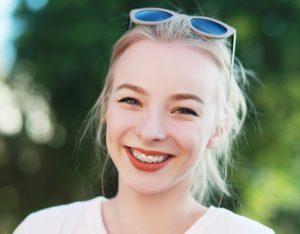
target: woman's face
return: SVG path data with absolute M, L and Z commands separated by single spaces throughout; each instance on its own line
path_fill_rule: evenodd
M 211 57 L 206 53 L 194 50 L 179 42 L 165 43 L 148 41 L 144 40 L 133 44 L 123 53 L 116 63 L 113 72 L 113 86 L 106 115 L 107 130 L 106 135 L 106 141 L 109 153 L 119 173 L 119 179 L 123 186 L 128 186 L 138 192 L 150 194 L 161 192 L 189 179 L 197 164 L 203 155 L 206 149 L 210 147 L 215 132 L 216 84 L 219 74 L 219 69 Z M 157 160 L 167 160 L 163 163 L 153 162 L 142 162 L 133 155 L 143 157 L 142 161 L 151 160 L 151 154 Z M 134 150 L 134 152 L 130 152 L 127 147 Z

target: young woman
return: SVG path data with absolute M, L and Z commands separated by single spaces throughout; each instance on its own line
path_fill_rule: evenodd
M 234 65 L 234 58 L 236 30 L 226 24 L 211 18 L 198 16 L 192 17 L 157 7 L 131 10 L 129 29 L 116 43 L 112 52 L 110 66 L 103 90 L 92 110 L 91 121 L 97 121 L 97 142 L 100 149 L 107 153 L 107 161 L 111 159 L 118 172 L 118 190 L 116 196 L 110 199 L 100 196 L 87 201 L 78 202 L 49 208 L 32 213 L 15 229 L 15 234 L 28 233 L 58 233 L 161 234 L 227 233 L 272 234 L 273 230 L 253 220 L 236 214 L 226 209 L 213 206 L 206 207 L 204 204 L 213 188 L 230 195 L 225 181 L 226 169 L 229 164 L 230 145 L 241 129 L 246 115 L 245 99 L 240 87 L 246 79 L 242 66 Z M 228 38 L 232 39 L 228 46 Z

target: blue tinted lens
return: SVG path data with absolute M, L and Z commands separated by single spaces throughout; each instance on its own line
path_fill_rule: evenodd
M 210 20 L 208 19 L 204 19 L 196 18 L 191 20 L 191 23 L 193 26 L 194 27 L 200 31 L 201 31 L 208 34 L 217 35 L 222 35 L 226 33 L 227 31 L 227 29 L 222 25 L 216 22 Z
M 135 18 L 142 21 L 161 21 L 169 18 L 173 15 L 170 13 L 158 10 L 142 10 L 144 11 L 140 11 L 135 14 Z

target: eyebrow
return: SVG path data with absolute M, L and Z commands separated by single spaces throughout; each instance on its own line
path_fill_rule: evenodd
M 203 100 L 199 97 L 193 94 L 185 93 L 177 93 L 179 94 L 175 94 L 170 97 L 171 100 L 182 100 L 191 99 L 196 101 L 202 104 L 203 105 L 205 104 Z M 117 91 L 124 88 L 132 90 L 141 94 L 145 96 L 149 96 L 149 93 L 144 89 L 138 86 L 132 84 L 126 83 L 124 83 L 116 88 L 116 92 Z

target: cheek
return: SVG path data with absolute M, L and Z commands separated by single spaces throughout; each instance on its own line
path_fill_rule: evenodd
M 207 125 L 203 122 L 199 121 L 189 122 L 180 122 L 176 121 L 178 122 L 174 122 L 170 128 L 172 132 L 172 137 L 173 135 L 174 139 L 184 152 L 181 153 L 185 154 L 198 154 L 199 150 L 200 150 L 205 147 L 209 137 Z
M 193 173 L 202 157 L 204 154 L 209 137 L 207 135 L 208 130 L 205 124 L 199 123 L 184 123 L 180 122 L 182 123 L 173 124 L 172 129 L 172 135 L 177 144 L 181 150 L 179 160 L 181 161 L 177 164 L 178 166 L 178 174 L 185 176 L 191 173 Z
M 198 133 L 201 128 L 200 126 L 196 126 L 196 124 L 179 122 L 177 124 L 173 123 L 172 130 L 171 134 L 175 143 L 176 147 L 180 149 L 176 164 L 174 164 L 175 169 L 173 170 L 176 172 L 176 176 L 180 180 L 185 178 L 193 173 L 197 164 L 201 157 L 201 145 L 203 145 L 201 137 Z
M 110 104 L 108 110 L 107 109 L 106 120 L 107 125 L 106 134 L 106 142 L 109 149 L 109 145 L 118 146 L 117 144 L 119 143 L 121 144 L 122 137 L 127 131 L 133 127 L 136 120 L 134 116 L 127 111 L 121 108 L 114 104 Z M 122 142 L 125 143 L 127 142 Z

